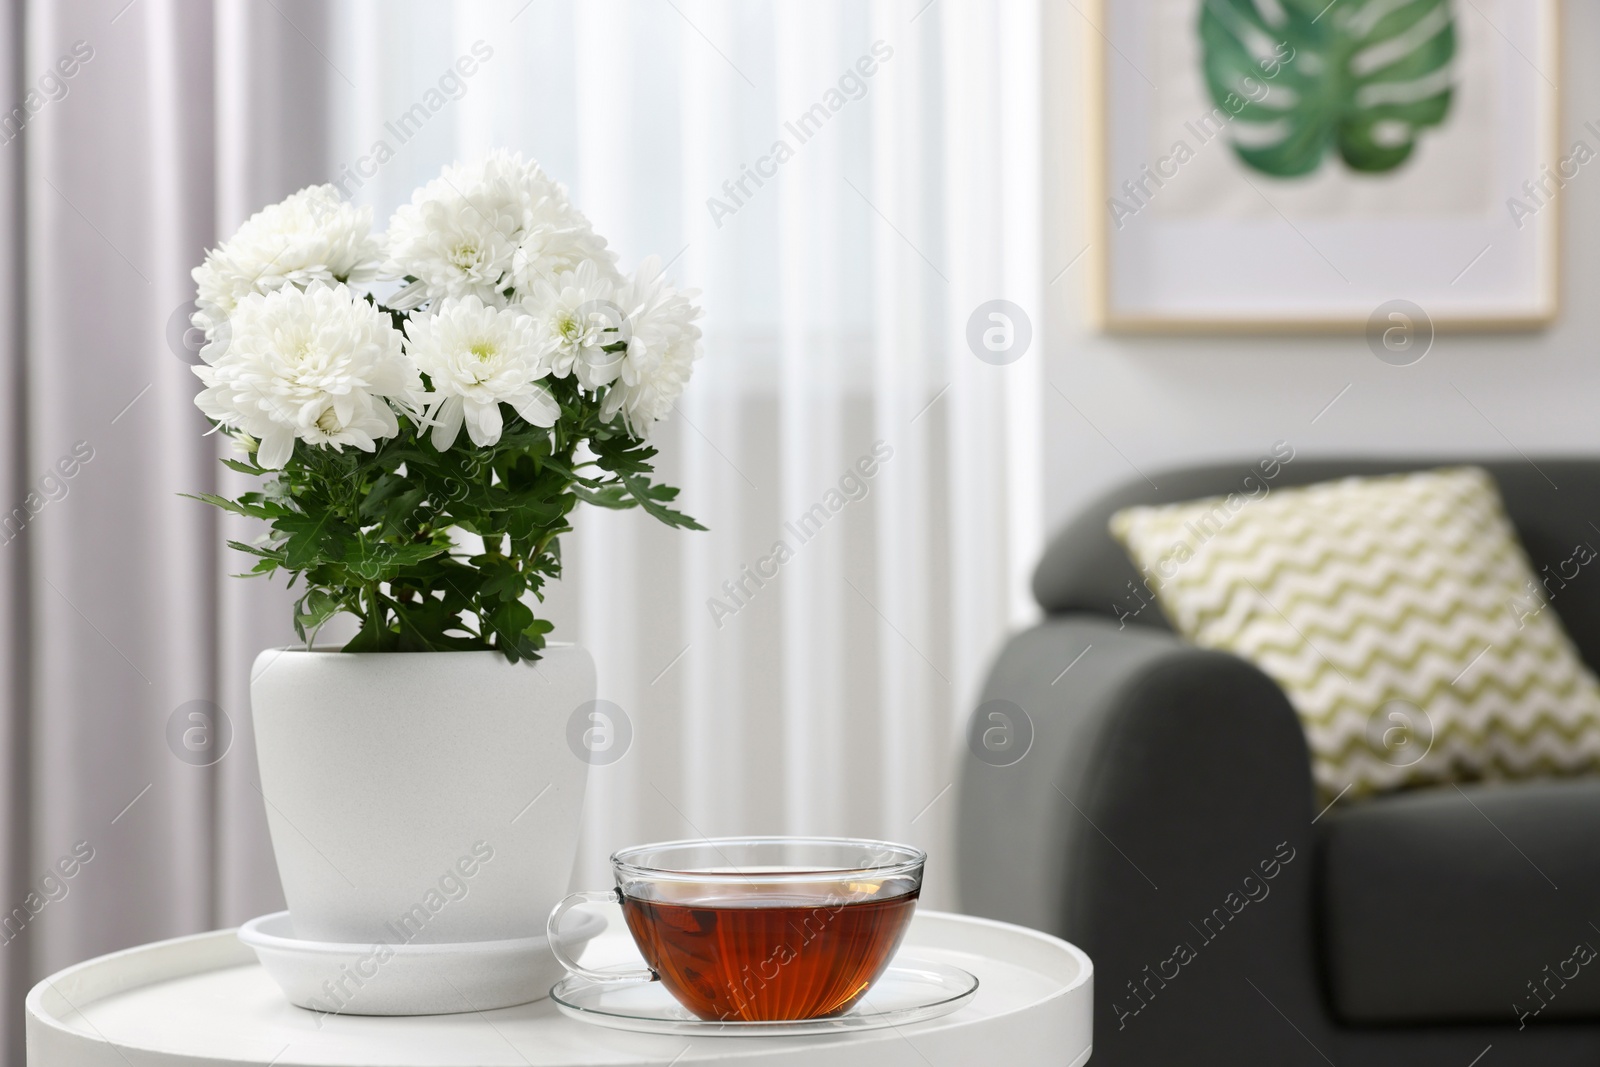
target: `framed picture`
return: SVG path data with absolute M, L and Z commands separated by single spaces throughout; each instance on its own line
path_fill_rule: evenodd
M 1098 0 L 1085 14 L 1101 32 L 1091 40 L 1093 88 L 1092 248 L 1098 260 L 1093 298 L 1102 327 L 1117 331 L 1356 330 L 1421 314 L 1437 328 L 1529 329 L 1550 323 L 1557 311 L 1560 191 L 1600 154 L 1600 125 L 1586 127 L 1572 146 L 1559 146 L 1558 0 Z

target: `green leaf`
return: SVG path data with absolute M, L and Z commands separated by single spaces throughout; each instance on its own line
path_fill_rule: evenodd
M 229 540 L 227 543 L 229 547 L 241 552 L 261 557 L 265 561 L 270 561 L 276 565 L 284 562 L 284 553 L 278 549 L 251 544 L 235 540 Z
M 383 475 L 374 483 L 360 503 L 358 513 L 363 520 L 376 521 L 386 516 L 385 504 L 408 484 L 405 477 L 391 472 Z
M 497 603 L 487 615 L 486 620 L 497 637 L 515 643 L 518 636 L 524 633 L 536 621 L 530 609 L 519 601 Z
M 644 479 L 624 474 L 621 480 L 635 500 L 650 514 L 671 526 L 700 531 L 705 531 L 705 527 L 687 515 L 666 507 L 660 502 L 674 500 L 678 492 L 675 488 L 652 485 Z
M 311 589 L 297 601 L 293 620 L 296 633 L 301 639 L 309 644 L 318 629 L 334 616 L 342 612 L 345 606 L 342 601 L 326 590 L 320 589 Z
M 386 639 L 393 640 L 381 626 L 379 617 L 375 612 L 362 616 L 362 624 L 356 635 L 342 647 L 344 652 L 377 652 L 390 650 L 386 645 Z
M 570 489 L 573 495 L 592 505 L 617 510 L 627 509 L 639 506 L 632 497 L 626 486 L 618 484 L 609 484 L 593 490 L 574 484 Z
M 403 605 L 396 605 L 396 615 L 399 623 L 397 651 L 445 651 L 450 649 L 450 645 L 442 630 L 424 609 L 414 611 Z
M 392 536 L 409 533 L 416 529 L 418 524 L 417 508 L 428 495 L 427 489 L 419 487 L 400 494 L 392 499 L 385 511 L 385 521 L 381 532 L 381 536 Z
M 1442 123 L 1450 112 L 1456 33 L 1450 0 L 1401 0 L 1327 5 L 1325 0 L 1276 0 L 1272 18 L 1263 0 L 1204 0 L 1199 26 L 1205 78 L 1216 108 L 1215 121 L 1228 120 L 1254 128 L 1250 135 L 1234 137 L 1234 150 L 1247 165 L 1270 176 L 1288 177 L 1313 173 L 1329 150 L 1336 150 L 1347 166 L 1361 172 L 1390 172 L 1411 156 L 1421 131 Z
M 385 559 L 390 567 L 409 567 L 445 553 L 451 548 L 449 541 L 445 540 L 433 541 L 394 546 L 385 546 Z
M 507 601 L 519 599 L 526 586 L 523 575 L 507 562 L 500 565 L 484 569 L 484 578 L 479 588 L 479 595 L 486 600 L 492 598 Z
M 597 439 L 591 444 L 596 456 L 596 463 L 601 469 L 618 474 L 647 474 L 653 472 L 649 462 L 657 455 L 657 450 L 627 437 Z
M 207 493 L 192 494 L 184 493 L 179 496 L 205 502 L 228 512 L 252 518 L 271 519 L 289 513 L 280 505 L 252 503 L 250 499 L 258 494 L 247 494 L 237 501 Z
M 279 517 L 274 523 L 274 528 L 287 536 L 285 547 L 285 566 L 295 570 L 303 570 L 326 559 L 339 557 L 343 538 L 338 536 L 339 526 L 331 510 L 324 510 L 315 515 L 296 514 Z

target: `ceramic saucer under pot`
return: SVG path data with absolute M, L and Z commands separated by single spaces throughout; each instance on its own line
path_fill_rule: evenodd
M 238 930 L 239 940 L 253 949 L 263 966 L 295 1006 L 325 1013 L 363 1015 L 423 1015 L 490 1010 L 542 999 L 564 974 L 545 937 L 437 944 L 345 944 L 296 939 L 288 910 L 251 919 Z M 606 919 L 594 914 L 574 914 L 561 934 L 562 949 L 574 955 L 606 928 Z

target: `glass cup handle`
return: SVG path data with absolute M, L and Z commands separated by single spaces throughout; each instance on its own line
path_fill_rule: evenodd
M 659 976 L 648 967 L 623 971 L 599 971 L 583 967 L 566 950 L 559 939 L 559 929 L 562 918 L 574 907 L 588 903 L 603 903 L 622 904 L 621 890 L 614 888 L 606 891 L 583 891 L 567 895 L 554 907 L 547 921 L 547 939 L 555 958 L 568 972 L 598 984 L 616 984 L 659 980 Z

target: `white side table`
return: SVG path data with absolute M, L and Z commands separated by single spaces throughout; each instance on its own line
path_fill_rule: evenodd
M 1059 939 L 1007 923 L 922 911 L 914 919 L 902 952 L 966 968 L 982 983 L 973 1001 L 945 1018 L 895 1029 L 812 1037 L 692 1038 L 620 1032 L 568 1019 L 548 1000 L 483 1013 L 403 1018 L 324 1016 L 292 1006 L 230 929 L 155 943 L 81 963 L 40 982 L 26 998 L 28 1067 L 442 1067 L 565 1067 L 569 1065 L 728 1065 L 860 1067 L 1079 1067 L 1091 1054 L 1092 964 L 1084 952 Z M 626 933 L 615 924 L 589 947 L 584 958 L 602 965 L 634 954 Z

